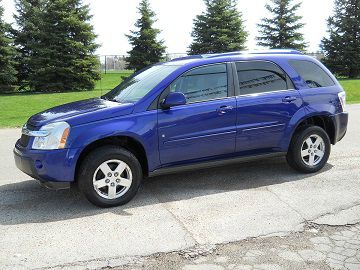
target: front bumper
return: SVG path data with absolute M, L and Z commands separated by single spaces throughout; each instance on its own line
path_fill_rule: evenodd
M 78 153 L 77 149 L 40 150 L 35 150 L 24 148 L 18 143 L 17 143 L 14 149 L 14 157 L 16 166 L 23 172 L 35 179 L 39 180 L 46 187 L 58 189 L 69 187 L 71 182 L 73 182 L 75 178 L 76 161 L 78 156 L 77 153 Z
M 347 112 L 343 112 L 341 113 L 336 114 L 332 116 L 331 115 L 334 125 L 335 128 L 334 141 L 331 143 L 335 144 L 342 139 L 345 135 L 347 130 L 348 120 L 348 114 Z

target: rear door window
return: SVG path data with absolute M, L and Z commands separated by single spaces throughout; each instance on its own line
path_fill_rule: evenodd
M 332 86 L 335 84 L 334 82 L 328 74 L 319 66 L 317 64 L 310 61 L 302 60 L 289 60 L 289 63 L 295 70 L 303 79 L 309 88 L 326 87 Z
M 290 84 L 290 80 L 288 79 L 286 74 L 275 64 L 270 62 L 264 61 L 248 61 L 244 62 L 236 62 L 235 64 L 236 66 L 239 84 L 240 95 L 254 94 L 268 92 L 283 90 L 288 89 L 288 84 Z

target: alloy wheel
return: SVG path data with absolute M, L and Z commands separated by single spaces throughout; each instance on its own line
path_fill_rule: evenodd
M 324 140 L 318 135 L 314 134 L 312 135 L 311 135 L 302 143 L 301 152 L 302 161 L 307 165 L 310 166 L 315 166 L 321 162 L 325 153 L 325 145 Z
M 98 195 L 106 199 L 112 200 L 118 198 L 122 196 L 130 189 L 133 179 L 131 170 L 129 166 L 124 161 L 118 160 L 109 160 L 102 163 L 95 171 L 93 178 L 93 186 Z

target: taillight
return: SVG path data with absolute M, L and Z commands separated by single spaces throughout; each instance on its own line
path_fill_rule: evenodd
M 342 108 L 343 112 L 346 111 L 346 92 L 344 91 L 340 92 L 339 91 L 338 95 Z

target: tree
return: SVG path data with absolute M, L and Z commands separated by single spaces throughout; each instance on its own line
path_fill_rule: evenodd
M 33 66 L 33 59 L 35 51 L 36 44 L 39 43 L 40 39 L 39 37 L 40 31 L 39 27 L 41 23 L 41 15 L 43 10 L 44 2 L 43 0 L 16 0 L 15 3 L 16 9 L 16 13 L 14 16 L 17 25 L 17 29 L 13 31 L 14 43 L 18 52 L 17 57 L 18 85 L 20 89 L 28 88 L 29 80 L 29 76 L 34 73 L 35 66 Z
M 20 53 L 24 60 L 21 66 L 24 85 L 35 91 L 56 91 L 89 90 L 94 89 L 95 81 L 100 78 L 98 58 L 94 54 L 98 46 L 95 42 L 96 35 L 93 32 L 93 27 L 89 22 L 92 16 L 88 14 L 90 10 L 88 5 L 83 5 L 81 0 L 18 0 L 17 6 L 18 14 L 16 18 L 19 25 L 19 29 L 16 34 L 16 38 Z M 29 30 L 34 35 L 29 36 Z
M 257 38 L 259 46 L 274 48 L 290 48 L 304 51 L 307 46 L 303 35 L 300 31 L 304 25 L 301 21 L 302 17 L 295 14 L 301 5 L 301 3 L 293 4 L 293 0 L 271 0 L 272 5 L 266 4 L 265 7 L 272 15 L 271 17 L 262 19 L 260 24 L 258 24 L 260 34 Z
M 16 83 L 17 79 L 16 77 L 15 60 L 14 62 L 16 52 L 12 45 L 12 41 L 9 35 L 10 30 L 11 26 L 3 21 L 3 14 L 4 10 L 1 4 L 1 0 L 0 1 L 0 92 L 4 92 L 12 89 L 12 86 Z
M 352 78 L 360 77 L 360 0 L 336 0 L 335 2 L 334 15 L 328 18 L 328 37 L 323 38 L 320 45 L 326 57 L 323 60 L 332 71 L 339 75 L 346 76 Z
M 165 41 L 157 39 L 158 35 L 161 31 L 153 27 L 153 25 L 156 21 L 155 16 L 156 16 L 155 12 L 151 10 L 150 5 L 148 0 L 142 0 L 138 8 L 138 11 L 141 17 L 136 21 L 135 26 L 139 30 L 133 31 L 132 30 L 130 35 L 126 35 L 132 47 L 132 48 L 128 53 L 129 55 L 126 60 L 128 64 L 127 68 L 137 71 L 147 66 L 161 61 L 164 55 L 166 47 L 163 45 Z
M 244 22 L 242 19 L 242 15 L 237 9 L 237 0 L 204 0 L 206 7 L 206 11 L 196 17 L 192 33 L 193 41 L 189 48 L 189 54 L 198 54 L 215 53 L 236 51 L 245 49 L 245 45 L 248 34 L 244 29 Z

